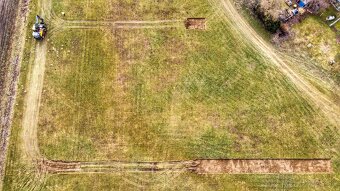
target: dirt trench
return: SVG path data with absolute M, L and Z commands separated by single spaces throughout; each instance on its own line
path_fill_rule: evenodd
M 332 173 L 331 160 L 327 159 L 231 159 L 229 160 L 201 160 L 196 172 L 200 174 L 304 174 L 327 173 Z
M 114 161 L 82 162 L 61 161 L 45 160 L 41 160 L 38 164 L 40 171 L 49 173 L 58 174 L 87 173 L 106 173 L 129 172 L 189 172 L 199 174 L 309 174 L 322 173 L 327 174 L 332 172 L 331 159 L 215 159 L 198 159 L 198 160 L 159 162 L 136 162 Z

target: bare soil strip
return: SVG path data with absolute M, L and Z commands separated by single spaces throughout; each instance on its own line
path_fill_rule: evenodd
M 329 159 L 232 159 L 210 160 L 201 159 L 199 160 L 177 161 L 163 162 L 134 162 L 112 161 L 90 162 L 71 162 L 46 160 L 40 161 L 39 166 L 41 171 L 51 173 L 60 174 L 83 173 L 104 173 L 127 172 L 157 172 L 161 171 L 174 172 L 191 172 L 199 174 L 303 174 L 326 173 L 332 173 L 331 160 Z
M 196 171 L 199 174 L 277 174 L 275 173 L 284 174 L 304 174 L 327 173 L 332 173 L 331 160 L 325 159 L 310 159 L 312 160 L 304 159 L 278 159 L 258 160 L 256 159 L 252 160 L 237 159 L 233 160 L 201 160 Z
M 44 160 L 39 163 L 41 171 L 45 172 L 61 174 L 78 173 L 98 173 L 131 172 L 148 172 L 169 171 L 173 172 L 186 171 L 194 171 L 199 163 L 196 161 L 182 161 L 160 162 L 135 162 L 113 161 L 109 161 L 87 162 L 76 162 L 58 161 Z
M 230 0 L 221 0 L 221 7 L 224 13 L 227 17 L 227 21 L 231 23 L 240 33 L 244 37 L 250 42 L 252 43 L 254 47 L 266 57 L 288 77 L 295 85 L 316 107 L 322 111 L 332 124 L 338 127 L 340 123 L 340 107 L 329 98 L 308 82 L 297 72 L 292 69 L 276 51 L 274 47 L 268 43 L 252 28 L 235 7 Z
M 182 20 L 146 20 L 140 21 L 136 20 L 124 21 L 100 21 L 82 20 L 71 20 L 73 21 L 66 20 L 62 20 L 66 23 L 64 24 L 71 25 L 87 24 L 94 25 L 105 25 L 122 24 L 156 24 L 173 23 L 182 22 Z

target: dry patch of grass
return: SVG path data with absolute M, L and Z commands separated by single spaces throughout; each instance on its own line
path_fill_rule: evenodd
M 301 23 L 294 25 L 291 32 L 294 32 L 294 38 L 291 40 L 285 43 L 285 47 L 304 51 L 309 53 L 310 57 L 316 61 L 323 69 L 336 71 L 339 72 L 338 66 L 340 61 L 336 58 L 340 51 L 340 47 L 336 40 L 336 34 L 328 25 L 321 21 L 319 17 L 313 16 L 308 17 Z M 336 59 L 337 63 L 332 66 L 329 62 Z

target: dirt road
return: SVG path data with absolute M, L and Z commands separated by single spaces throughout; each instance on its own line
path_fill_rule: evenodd
M 25 159 L 34 161 L 38 160 L 42 158 L 39 149 L 37 139 L 37 128 L 38 124 L 39 108 L 44 77 L 46 60 L 47 46 L 47 41 L 37 42 L 35 53 L 35 59 L 32 67 L 32 71 L 29 73 L 28 80 L 29 78 L 27 93 L 25 100 L 25 104 L 22 124 L 23 130 L 22 136 L 23 144 L 23 148 Z M 41 16 L 44 18 L 50 18 L 51 1 L 44 1 L 43 4 L 40 0 L 39 6 L 41 9 Z
M 23 133 L 22 137 L 24 142 L 23 144 L 26 157 L 32 160 L 40 159 L 41 158 L 38 146 L 37 139 L 37 130 L 39 110 L 39 106 L 41 97 L 41 93 L 43 85 L 43 81 L 45 70 L 46 56 L 47 42 L 43 42 L 38 44 L 37 44 L 35 52 L 35 59 L 33 67 L 29 79 L 30 79 L 27 93 L 25 109 L 24 110 L 23 120 L 22 124 L 23 128 Z
M 289 65 L 286 60 L 279 55 L 274 47 L 263 39 L 248 23 L 243 17 L 230 0 L 221 0 L 221 5 L 219 2 L 213 1 L 215 5 L 213 6 L 221 6 L 222 9 L 226 17 L 228 18 L 227 21 L 240 32 L 239 34 L 249 42 L 261 53 L 270 60 L 270 62 L 280 69 L 282 73 L 288 77 L 302 94 L 317 108 L 321 110 L 323 113 L 333 125 L 338 126 L 340 125 L 340 107 L 329 98 L 308 82 L 297 72 L 292 69 Z

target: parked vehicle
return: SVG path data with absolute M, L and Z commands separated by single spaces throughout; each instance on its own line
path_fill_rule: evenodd
M 328 21 L 331 21 L 335 19 L 335 16 L 329 16 L 325 19 Z

